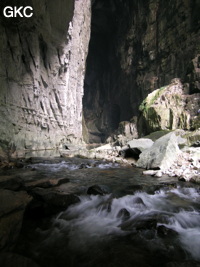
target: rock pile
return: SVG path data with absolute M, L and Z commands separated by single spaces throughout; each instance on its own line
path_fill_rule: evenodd
M 172 177 L 176 176 L 179 179 L 183 181 L 200 182 L 200 148 L 196 145 L 199 137 L 199 131 L 194 132 L 182 131 L 177 130 L 172 132 L 166 131 L 156 132 L 148 136 L 149 138 L 134 139 L 121 146 L 115 146 L 115 142 L 112 144 L 108 144 L 89 150 L 80 150 L 71 155 L 76 156 L 90 158 L 102 159 L 127 165 L 127 163 L 147 170 L 143 171 L 143 175 L 151 175 L 157 177 L 161 177 L 165 175 Z M 158 135 L 159 139 L 155 139 Z M 66 154 L 62 154 L 63 156 L 67 156 Z

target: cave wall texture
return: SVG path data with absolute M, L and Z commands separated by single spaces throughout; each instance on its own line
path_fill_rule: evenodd
M 139 116 L 138 107 L 146 96 L 155 89 L 168 84 L 175 78 L 180 78 L 184 86 L 184 90 L 186 94 L 196 94 L 196 98 L 199 98 L 200 88 L 200 0 L 171 0 L 167 1 L 161 0 L 96 0 L 93 5 L 90 48 L 87 63 L 87 68 L 85 82 L 85 91 L 83 100 L 85 123 L 88 129 L 85 133 L 86 140 L 93 142 L 100 142 L 105 140 L 107 136 L 116 129 L 120 121 L 128 121 L 134 116 Z
M 1 12 L 0 19 L 0 145 L 23 149 L 45 149 L 59 147 L 69 142 L 78 143 L 83 139 L 88 142 L 103 142 L 116 129 L 121 121 L 127 121 L 139 116 L 139 106 L 144 98 L 155 89 L 168 84 L 174 78 L 180 78 L 184 85 L 185 94 L 196 95 L 199 99 L 200 87 L 200 0 L 194 0 L 56 0 L 1 0 L 0 4 L 1 10 L 7 5 L 32 5 L 35 15 L 31 18 L 4 18 Z M 91 4 L 92 6 L 92 24 L 91 21 Z
M 80 142 L 82 138 L 82 103 L 84 74 L 90 34 L 91 5 L 90 0 L 18 0 L 1 0 L 0 45 L 0 137 L 2 146 L 14 147 L 18 150 L 22 149 L 44 149 L 60 147 L 67 142 Z M 2 16 L 3 7 L 8 6 L 32 6 L 34 15 L 30 18 L 6 18 Z

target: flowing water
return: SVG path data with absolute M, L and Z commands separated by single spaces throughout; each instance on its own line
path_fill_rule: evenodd
M 59 267 L 75 267 L 132 266 L 140 267 L 145 266 L 200 266 L 200 191 L 197 185 L 178 183 L 176 178 L 156 178 L 142 175 L 140 170 L 130 167 L 122 167 L 116 164 L 90 161 L 84 169 L 79 169 L 80 161 L 72 160 L 52 163 L 46 162 L 33 164 L 29 167 L 37 169 L 37 175 L 63 175 L 67 173 L 70 178 L 70 184 L 79 189 L 80 202 L 74 205 L 50 218 L 44 219 L 34 224 L 29 221 L 25 221 L 18 246 L 18 250 L 36 261 L 40 266 Z M 87 195 L 88 187 L 97 183 L 108 194 L 102 195 Z M 62 184 L 61 189 L 66 187 Z

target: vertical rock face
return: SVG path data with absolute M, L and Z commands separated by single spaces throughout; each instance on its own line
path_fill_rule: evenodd
M 86 125 L 89 129 L 89 133 L 88 137 L 90 141 L 101 141 L 111 132 L 116 129 L 119 122 L 128 120 L 138 114 L 138 108 L 144 98 L 151 92 L 160 87 L 170 84 L 171 80 L 175 78 L 180 78 L 183 84 L 184 94 L 197 94 L 196 97 L 199 97 L 200 89 L 200 48 L 199 44 L 200 40 L 200 1 L 191 0 L 175 0 L 171 1 L 157 0 L 123 0 L 119 1 L 109 0 L 105 1 L 95 0 L 93 6 L 92 31 L 91 35 L 90 50 L 88 57 L 88 65 L 86 73 L 84 103 L 84 113 Z
M 57 147 L 68 141 L 76 142 L 80 142 L 82 137 L 82 107 L 83 85 L 85 66 L 90 35 L 90 19 L 91 15 L 90 4 L 90 0 L 60 0 L 56 1 L 38 0 L 29 1 L 13 1 L 13 5 L 23 6 L 28 5 L 32 6 L 34 15 L 30 18 L 6 18 L 1 15 L 0 34 L 0 63 L 0 132 L 1 144 L 10 146 L 12 144 L 18 149 L 45 149 Z M 1 13 L 3 9 L 7 5 L 7 1 L 1 1 Z M 12 0 L 8 4 L 12 6 Z
M 200 21 L 199 17 L 200 9 L 200 3 L 196 0 L 176 0 L 167 2 L 163 0 L 59 0 L 55 1 L 41 0 L 1 0 L 0 47 L 0 146 L 12 146 L 18 149 L 44 149 L 58 147 L 67 142 L 80 142 L 82 138 L 82 124 L 83 122 L 83 134 L 86 141 L 93 142 L 103 142 L 110 134 L 116 130 L 121 121 L 128 121 L 134 116 L 139 116 L 139 106 L 148 94 L 160 87 L 167 85 L 173 78 L 180 78 L 183 85 L 184 94 L 193 95 L 198 99 L 200 92 Z M 35 16 L 29 18 L 4 18 L 2 10 L 8 3 L 12 6 L 21 6 L 32 5 Z M 90 36 L 91 2 L 93 3 L 92 32 L 87 63 L 87 69 L 85 77 L 85 64 Z M 82 100 L 84 94 L 83 103 L 84 117 L 82 122 Z M 84 93 L 83 86 L 84 75 L 85 79 Z

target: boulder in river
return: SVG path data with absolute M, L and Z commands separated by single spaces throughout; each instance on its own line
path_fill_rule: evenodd
M 61 184 L 69 182 L 69 179 L 65 177 L 63 178 L 47 178 L 37 179 L 29 181 L 26 181 L 24 184 L 24 188 L 25 186 L 26 190 L 29 190 L 35 187 L 46 188 L 54 187 L 57 186 L 61 185 Z
M 132 218 L 122 223 L 120 226 L 123 231 L 132 231 L 134 229 L 143 231 L 142 230 L 152 229 L 156 229 L 157 222 L 156 218 L 146 216 L 142 217 L 139 217 L 139 216 L 135 218 Z
M 12 247 L 16 241 L 20 232 L 23 219 L 24 212 L 27 205 L 31 200 L 33 198 L 26 193 L 25 191 L 15 192 L 8 190 L 1 189 L 0 192 L 0 204 L 1 202 L 0 209 L 0 250 L 8 248 L 12 248 Z
M 109 194 L 109 189 L 108 191 L 107 187 L 98 185 L 94 185 L 90 187 L 89 187 L 87 191 L 87 194 L 90 195 L 102 195 Z
M 117 217 L 117 218 L 121 218 L 123 222 L 124 221 L 125 221 L 129 219 L 130 218 L 130 214 L 128 210 L 125 208 L 123 208 L 118 212 Z
M 40 203 L 41 207 L 40 208 L 44 210 L 45 214 L 48 215 L 56 213 L 62 210 L 63 210 L 67 209 L 70 205 L 78 203 L 80 200 L 78 196 L 74 193 L 69 193 L 61 192 L 57 190 L 46 189 L 40 188 L 36 188 L 32 190 L 32 194 L 34 198 L 34 201 L 37 201 L 35 202 Z M 34 208 L 34 202 L 32 202 L 29 208 L 30 210 L 33 206 Z
M 19 177 L 15 175 L 1 175 L 0 178 L 0 188 L 2 189 L 6 189 L 14 191 L 19 190 L 23 188 L 23 180 Z
M 157 233 L 159 237 L 164 238 L 170 238 L 177 237 L 178 235 L 178 233 L 172 229 L 169 228 L 163 225 L 159 225 L 157 228 Z

